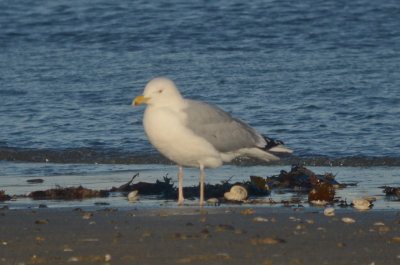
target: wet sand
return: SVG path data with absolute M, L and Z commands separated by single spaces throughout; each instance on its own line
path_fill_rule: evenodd
M 353 209 L 337 209 L 334 217 L 328 217 L 323 214 L 323 208 L 254 207 L 192 207 L 138 210 L 124 210 L 100 209 L 91 211 L 75 209 L 0 210 L 0 264 L 231 264 L 396 264 L 400 264 L 400 217 L 398 211 L 373 211 L 359 212 Z M 343 216 L 354 218 L 355 223 L 346 223 L 342 221 Z

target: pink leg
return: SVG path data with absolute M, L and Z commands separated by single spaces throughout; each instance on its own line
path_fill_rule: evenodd
M 179 184 L 178 189 L 178 205 L 183 205 L 184 201 L 183 190 L 183 167 L 181 166 L 179 166 L 178 180 Z
M 200 174 L 199 178 L 200 182 L 200 200 L 199 205 L 202 206 L 204 205 L 204 185 L 205 177 L 204 166 L 202 165 L 200 165 Z

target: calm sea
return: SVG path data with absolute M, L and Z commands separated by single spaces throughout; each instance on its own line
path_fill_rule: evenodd
M 101 165 L 103 173 L 114 172 L 115 167 L 110 164 L 168 164 L 147 141 L 141 123 L 144 107 L 134 108 L 130 105 L 134 97 L 140 95 L 146 83 L 156 76 L 166 76 L 174 80 L 185 97 L 209 102 L 217 105 L 247 122 L 265 135 L 282 140 L 295 151 L 292 157 L 283 161 L 284 166 L 298 161 L 315 166 L 400 166 L 400 2 L 396 0 L 378 1 L 371 0 L 337 1 L 308 0 L 300 1 L 196 1 L 176 0 L 170 1 L 92 0 L 2 0 L 0 6 L 0 169 L 3 180 L 8 176 L 30 176 L 96 174 L 97 170 L 90 166 L 81 166 L 78 174 L 73 164 Z M 253 161 L 251 165 L 266 165 Z

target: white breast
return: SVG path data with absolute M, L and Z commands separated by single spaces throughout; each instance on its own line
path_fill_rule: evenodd
M 216 168 L 222 165 L 222 161 L 220 153 L 208 142 L 204 139 L 196 135 L 186 127 L 184 125 L 185 113 L 166 107 L 159 107 L 147 106 L 144 116 L 143 123 L 148 138 L 154 147 L 161 153 L 168 158 L 181 166 L 198 167 L 202 164 L 205 167 Z

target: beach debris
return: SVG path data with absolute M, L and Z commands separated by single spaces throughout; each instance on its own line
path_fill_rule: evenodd
M 229 192 L 226 192 L 225 191 L 224 196 L 227 200 L 234 201 L 242 201 L 246 199 L 248 195 L 248 193 L 246 189 L 243 186 L 239 185 L 235 185 L 233 186 L 232 186 Z
M 335 189 L 342 186 L 335 180 L 333 174 L 318 175 L 306 168 L 302 166 L 293 165 L 290 172 L 281 171 L 279 175 L 264 178 L 257 176 L 250 176 L 248 181 L 230 183 L 231 177 L 216 184 L 205 184 L 205 197 L 210 199 L 206 202 L 216 205 L 222 203 L 274 204 L 279 203 L 289 206 L 296 204 L 299 208 L 304 201 L 298 197 L 291 200 L 283 200 L 279 202 L 274 201 L 271 197 L 268 198 L 264 196 L 270 195 L 273 189 L 279 189 L 278 192 L 286 192 L 283 188 L 290 192 L 302 193 L 302 196 L 308 193 L 308 202 L 314 205 L 322 205 L 331 204 L 338 201 L 335 197 Z M 122 185 L 104 190 L 93 190 L 85 188 L 81 186 L 63 188 L 58 186 L 54 189 L 42 190 L 32 192 L 26 195 L 21 195 L 18 197 L 28 197 L 41 200 L 52 199 L 65 200 L 82 199 L 98 197 L 108 197 L 112 193 L 117 193 L 127 196 L 128 200 L 133 202 L 137 201 L 139 192 L 141 196 L 151 195 L 155 196 L 159 199 L 176 199 L 178 196 L 178 190 L 171 178 L 165 175 L 162 180 L 157 180 L 153 183 L 145 182 L 135 182 L 139 176 L 137 172 L 131 179 Z M 197 198 L 199 195 L 199 186 L 182 187 L 186 198 Z M 5 195 L 4 191 L 0 191 L 0 201 L 12 198 L 9 196 Z M 256 198 L 248 200 L 249 196 L 262 196 L 265 198 Z M 103 205 L 107 203 L 95 202 L 95 205 Z
M 326 182 L 317 182 L 311 189 L 309 192 L 308 196 L 308 200 L 311 202 L 316 201 L 322 201 L 331 202 L 334 200 L 335 192 L 334 186 Z
M 290 172 L 285 172 L 287 171 L 282 170 L 278 176 L 274 176 L 266 178 L 267 185 L 271 188 L 280 188 L 284 187 L 288 188 L 305 189 L 310 189 L 316 185 L 322 183 L 328 184 L 334 188 L 339 188 L 340 184 L 336 181 L 334 177 L 331 173 L 327 173 L 323 175 L 318 175 L 304 167 L 300 165 L 293 165 Z
M 264 178 L 257 176 L 250 176 L 251 183 L 255 189 L 259 189 L 260 192 L 264 192 L 269 191 L 269 187 L 266 180 Z
M 11 198 L 11 196 L 7 195 L 4 190 L 0 190 L 0 201 L 4 201 L 12 199 Z
M 327 216 L 333 216 L 335 215 L 334 211 L 336 210 L 332 207 L 327 207 L 329 208 L 325 208 L 324 211 L 324 215 Z
M 63 200 L 80 199 L 98 197 L 107 197 L 109 194 L 109 192 L 105 190 L 94 190 L 88 189 L 81 186 L 77 187 L 70 187 L 64 188 L 58 187 L 54 189 L 50 189 L 43 191 L 35 191 L 28 194 L 28 197 L 39 200 L 44 199 L 65 199 Z
M 383 192 L 384 192 L 386 196 L 396 196 L 398 200 L 399 198 L 400 200 L 400 187 L 392 187 L 388 186 L 384 186 L 379 188 L 383 188 Z
M 128 194 L 128 199 L 130 202 L 134 202 L 139 200 L 139 196 L 137 196 L 138 194 L 138 190 L 135 190 L 131 192 Z
M 355 223 L 356 222 L 355 219 L 354 219 L 350 217 L 343 217 L 342 220 L 344 223 Z
M 353 201 L 354 208 L 356 208 L 358 210 L 369 210 L 371 206 L 371 204 L 368 200 L 361 198 L 355 198 Z
M 139 172 L 133 176 L 131 180 L 124 184 L 118 187 L 114 187 L 109 190 L 109 192 L 126 192 L 128 193 L 134 191 L 138 191 L 142 195 L 161 195 L 165 199 L 174 199 L 177 195 L 177 189 L 173 185 L 171 179 L 167 175 L 163 177 L 163 181 L 156 180 L 156 183 L 143 182 L 133 183 L 134 179 L 139 176 Z

